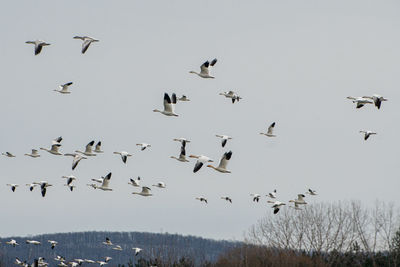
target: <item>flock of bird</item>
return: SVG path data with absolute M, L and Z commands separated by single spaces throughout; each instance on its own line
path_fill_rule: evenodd
M 180 147 L 179 156 L 169 157 L 183 163 L 189 162 L 189 158 L 194 158 L 196 161 L 193 168 L 193 172 L 196 173 L 205 165 L 209 168 L 219 172 L 228 174 L 232 172 L 227 169 L 229 161 L 234 153 L 230 150 L 223 153 L 218 165 L 211 165 L 215 161 L 206 155 L 192 155 L 186 156 L 186 145 L 192 141 L 182 137 L 173 139 L 180 143 Z M 51 141 L 50 148 L 46 148 L 40 147 L 40 149 L 55 156 L 68 156 L 72 157 L 72 170 L 76 169 L 82 160 L 87 160 L 103 153 L 101 141 L 90 141 L 86 146 L 84 151 L 76 150 L 72 153 L 62 153 L 60 150 L 63 138 L 61 136 Z M 191 101 L 185 94 L 178 98 L 175 93 L 170 94 L 165 93 L 163 97 L 163 110 L 155 109 L 153 111 L 166 116 L 177 117 L 180 115 L 175 112 L 175 108 L 178 101 Z M 374 103 L 377 108 L 380 109 L 382 102 L 388 100 L 379 95 L 355 97 L 347 97 L 356 104 L 356 108 L 360 108 L 367 104 Z M 107 191 L 113 190 L 110 185 L 112 174 L 111 172 L 102 177 L 91 179 L 87 186 L 100 190 Z M 200 72 L 190 71 L 189 73 L 194 74 L 205 79 L 214 79 L 215 77 L 210 75 L 210 70 L 217 64 L 217 59 L 204 62 L 200 67 Z M 58 266 L 77 266 L 84 262 L 89 263 L 97 263 L 101 266 L 105 265 L 111 258 L 107 257 L 104 261 L 97 261 L 76 259 L 72 261 L 65 261 L 64 257 L 57 256 Z M 141 187 L 141 191 L 131 193 L 145 197 L 153 196 L 152 189 L 148 185 L 141 186 L 142 179 L 139 176 L 136 180 L 132 178 L 127 182 L 134 187 Z M 291 207 L 297 210 L 302 210 L 301 205 L 306 205 L 307 203 L 304 199 L 306 194 L 313 196 L 317 195 L 316 191 L 312 189 L 308 189 L 305 193 L 298 194 L 296 199 L 287 201 L 294 204 Z M 277 189 L 272 192 L 267 194 L 267 203 L 271 204 L 274 214 L 277 214 L 286 203 L 277 200 Z M 32 191 L 39 186 L 41 193 L 44 198 L 49 187 L 54 186 L 47 181 L 35 181 L 25 185 Z M 82 46 L 81 53 L 84 54 L 92 43 L 100 41 L 96 39 L 86 36 L 75 36 L 74 39 L 79 39 L 83 41 Z M 35 45 L 34 51 L 35 55 L 39 55 L 44 47 L 51 44 L 41 40 L 35 41 L 27 41 L 26 43 Z M 76 186 L 73 182 L 78 179 L 73 175 L 60 177 L 66 181 L 64 185 L 72 192 Z M 238 102 L 243 98 L 233 91 L 228 91 L 219 94 L 225 97 L 231 99 L 232 103 Z M 74 82 L 69 82 L 59 86 L 55 91 L 61 94 L 70 94 L 69 88 Z M 123 163 L 127 164 L 128 158 L 134 154 L 124 151 L 114 151 L 113 154 L 119 155 Z M 276 123 L 272 122 L 265 133 L 261 132 L 260 134 L 270 138 L 276 137 L 274 131 Z M 232 137 L 222 134 L 217 134 L 216 137 L 220 138 L 222 147 L 225 148 L 228 142 L 232 142 Z M 39 149 L 32 149 L 31 152 L 23 155 L 35 158 L 40 158 Z M 151 148 L 151 144 L 145 143 L 137 143 L 136 145 L 143 151 Z M 121 246 L 112 244 L 107 238 L 104 244 L 108 246 L 113 246 L 113 250 L 122 250 Z M 369 130 L 360 130 L 364 135 L 365 140 L 376 133 Z M 249 194 L 254 202 L 259 202 L 262 195 L 258 193 Z M 168 186 L 164 182 L 160 181 L 151 186 L 164 189 Z M 209 200 L 204 196 L 199 196 L 194 199 L 207 204 Z M 43 259 L 39 258 L 36 262 L 37 266 L 47 266 Z M 12 183 L 7 184 L 14 193 L 19 185 Z M 221 199 L 230 203 L 234 202 L 230 196 L 221 196 Z M 1 154 L 10 158 L 14 158 L 17 156 L 10 152 L 5 152 Z M 40 242 L 32 240 L 26 240 L 27 244 L 40 245 Z M 30 266 L 17 258 L 16 264 L 23 266 Z M 5 243 L 15 247 L 19 244 L 14 240 Z M 58 242 L 49 240 L 52 250 Z M 140 251 L 140 248 L 133 248 L 136 256 Z
M 101 260 L 83 259 L 77 258 L 68 260 L 63 256 L 57 255 L 54 257 L 54 261 L 58 262 L 57 266 L 64 267 L 71 266 L 69 267 L 74 267 L 82 265 L 83 263 L 92 264 L 99 264 L 99 266 L 103 266 L 108 264 L 112 259 L 112 257 L 106 256 Z M 14 264 L 25 267 L 40 267 L 49 266 L 49 263 L 45 261 L 46 259 L 42 257 L 38 257 L 38 258 L 34 260 L 32 264 L 28 264 L 26 260 L 23 261 L 17 257 L 16 258 Z M 105 241 L 102 244 L 112 248 L 113 250 L 120 251 L 125 250 L 119 245 L 113 244 L 110 238 L 106 237 Z M 37 246 L 43 244 L 39 241 L 35 240 L 26 240 L 25 243 L 29 245 L 33 245 Z M 9 240 L 11 241 L 4 242 L 8 245 L 15 247 L 21 245 L 14 239 Z M 134 256 L 138 256 L 141 253 L 142 249 L 138 247 L 133 247 L 132 250 Z M 51 249 L 54 250 L 58 243 L 57 241 L 51 240 L 46 241 L 49 243 Z

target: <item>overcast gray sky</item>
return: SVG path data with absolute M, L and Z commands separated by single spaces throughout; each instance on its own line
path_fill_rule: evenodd
M 399 104 L 400 21 L 398 1 L 185 1 L 32 1 L 22 0 L 3 3 L 0 13 L 2 89 L 0 93 L 2 116 L 1 152 L 9 151 L 16 154 L 16 158 L 1 157 L 2 180 L 0 188 L 1 214 L 0 236 L 91 230 L 167 232 L 237 240 L 243 239 L 243 232 L 267 212 L 272 212 L 264 197 L 257 205 L 251 202 L 250 193 L 266 194 L 276 188 L 280 201 L 287 201 L 310 187 L 318 191 L 320 196 L 307 200 L 311 203 L 316 201 L 359 200 L 369 206 L 377 199 L 399 205 Z M 66 153 L 83 148 L 91 140 L 102 140 L 104 154 L 81 162 L 75 171 L 71 171 L 71 158 L 52 155 L 42 151 L 42 158 L 34 159 L 22 155 L 32 148 L 48 147 L 53 139 L 61 135 L 64 139 L 61 151 Z M 182 136 L 193 141 L 187 145 L 187 154 L 204 154 L 218 161 L 224 151 L 233 150 L 233 156 L 228 166 L 232 173 L 224 175 L 206 167 L 193 175 L 194 161 L 184 164 L 168 157 L 179 154 L 180 146 L 171 139 Z M 163 92 L 185 94 L 193 101 L 179 104 L 175 108 L 180 117 L 167 117 L 151 111 L 162 107 Z M 132 195 L 136 189 L 127 184 L 129 178 L 142 176 L 144 186 L 164 180 L 168 189 L 153 189 L 154 197 L 148 198 Z M 358 110 L 346 97 L 367 95 L 379 93 L 389 99 L 379 111 L 371 105 Z M 38 191 L 31 192 L 24 186 L 12 193 L 5 183 L 25 184 L 35 180 L 48 180 L 53 185 L 44 199 Z M 111 170 L 113 174 L 110 185 L 115 191 L 105 192 L 86 187 L 90 179 L 106 175 Z M 219 59 L 212 72 L 216 79 L 204 79 L 188 73 L 191 69 L 197 71 L 202 63 L 213 58 Z M 76 35 L 87 35 L 100 39 L 83 56 L 80 52 L 82 41 L 71 39 Z M 50 43 L 37 57 L 33 55 L 33 46 L 24 41 L 42 39 Z M 68 191 L 61 176 L 72 174 L 78 177 L 76 192 Z M 244 98 L 234 106 L 218 92 L 233 90 Z M 62 95 L 52 91 L 57 85 L 73 81 L 70 95 Z M 267 138 L 258 134 L 276 120 L 276 138 Z M 111 152 L 125 150 L 133 153 L 126 166 Z M 226 134 L 234 137 L 223 150 L 214 134 Z M 374 130 L 379 133 L 365 142 L 358 131 L 364 129 Z M 138 141 L 152 144 L 151 149 L 141 152 L 135 145 Z M 200 195 L 207 197 L 210 203 L 206 205 L 194 199 Z M 220 200 L 223 195 L 232 196 L 233 204 Z

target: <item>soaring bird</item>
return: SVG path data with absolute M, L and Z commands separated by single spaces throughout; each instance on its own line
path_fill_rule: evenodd
M 251 194 L 249 195 L 253 197 L 253 202 L 259 202 L 261 195 L 256 193 Z
M 226 147 L 225 146 L 227 142 L 227 141 L 232 139 L 232 137 L 225 135 L 220 135 L 218 134 L 215 136 L 221 138 L 221 141 L 222 147 Z
M 164 109 L 163 111 L 156 109 L 153 110 L 153 112 L 158 112 L 163 114 L 167 116 L 180 116 L 174 112 L 175 107 L 177 100 L 176 95 L 177 94 L 173 93 L 170 99 L 169 95 L 166 93 L 164 95 L 164 102 L 163 100 Z
M 276 197 L 277 190 L 276 189 L 272 192 L 268 193 L 268 195 L 265 195 L 271 198 L 275 199 Z
M 4 155 L 4 156 L 12 158 L 12 157 L 16 157 L 16 156 L 9 152 L 6 152 L 1 154 Z
M 7 184 L 7 186 L 10 186 L 13 193 L 14 191 L 15 193 L 16 187 L 20 186 L 17 184 Z
M 166 184 L 163 182 L 158 182 L 158 183 L 151 185 L 159 188 L 166 188 Z
M 374 132 L 367 130 L 369 131 L 364 131 L 362 130 L 358 132 L 365 134 L 364 135 L 364 140 L 367 140 L 371 135 L 375 135 L 378 133 Z
M 372 99 L 374 103 L 375 107 L 376 106 L 379 110 L 381 106 L 381 104 L 383 101 L 387 101 L 388 100 L 383 97 L 377 94 L 375 94 L 371 96 L 363 96 L 363 98 Z
M 77 39 L 81 39 L 83 41 L 82 45 L 82 49 L 81 51 L 83 55 L 87 50 L 92 42 L 96 42 L 100 41 L 91 37 L 86 36 L 80 37 L 82 36 L 76 36 L 72 38 Z
M 317 195 L 317 192 L 315 190 L 309 189 L 308 190 L 306 193 L 306 194 L 313 195 Z
M 101 145 L 102 145 L 101 141 L 97 141 L 99 142 L 96 144 L 94 152 L 99 153 L 103 153 L 105 152 L 101 150 Z
M 33 184 L 35 184 L 40 185 L 41 189 L 42 198 L 43 197 L 45 197 L 47 191 L 47 187 L 49 187 L 53 185 L 51 184 L 50 184 L 46 181 L 42 181 L 38 182 L 33 182 Z
M 267 133 L 261 133 L 259 134 L 264 135 L 270 137 L 275 137 L 277 136 L 273 134 L 273 131 L 275 126 L 275 122 L 273 122 L 268 128 Z
M 178 158 L 174 156 L 170 156 L 170 158 L 172 158 L 182 162 L 188 162 L 190 161 L 186 159 L 186 151 L 185 149 L 186 141 L 183 140 L 182 143 L 179 157 Z
M 356 103 L 356 108 L 358 109 L 362 107 L 366 104 L 372 104 L 373 102 L 363 97 L 355 97 L 349 96 L 346 98 L 352 100 L 353 103 Z
M 141 192 L 132 192 L 132 194 L 137 194 L 143 196 L 152 196 L 151 191 L 151 189 L 149 187 L 145 186 L 144 187 L 143 185 L 142 190 Z
M 101 186 L 97 186 L 96 184 L 96 188 L 99 189 L 100 189 L 104 191 L 113 191 L 111 190 L 113 189 L 109 188 L 109 184 L 112 174 L 111 172 L 107 174 L 104 178 L 102 182 Z
M 287 204 L 284 203 L 279 201 L 271 201 L 269 200 L 266 202 L 274 204 L 272 206 L 272 207 L 274 210 L 274 214 L 277 214 L 282 206 Z
M 52 240 L 48 240 L 49 244 L 50 242 L 51 248 L 52 249 L 56 248 L 54 247 L 59 243 L 56 241 Z
M 26 41 L 27 44 L 34 44 L 35 46 L 35 50 L 34 48 L 35 55 L 38 55 L 41 51 L 43 47 L 43 46 L 47 46 L 51 44 L 49 43 L 47 43 L 41 40 L 37 40 L 35 41 Z
M 198 200 L 201 202 L 206 202 L 204 203 L 208 204 L 207 199 L 205 197 L 201 196 L 199 197 L 194 198 Z
M 126 164 L 128 156 L 129 157 L 133 155 L 131 154 L 129 154 L 129 153 L 125 151 L 120 151 L 122 152 L 113 152 L 114 154 L 118 154 L 120 155 L 123 162 L 124 163 Z
M 60 85 L 58 90 L 56 89 L 53 90 L 57 92 L 58 92 L 62 94 L 68 94 L 72 93 L 68 90 L 69 88 L 69 86 L 73 84 L 73 82 L 70 82 Z
M 141 147 L 141 151 L 145 150 L 146 148 L 151 147 L 151 145 L 146 143 L 140 143 L 136 144 L 136 145 Z
M 62 136 L 61 138 L 61 136 L 57 138 L 52 141 L 52 145 L 50 150 L 45 148 L 41 148 L 39 149 L 44 150 L 54 155 L 63 155 L 63 154 L 59 152 L 59 147 L 61 147 Z
M 136 247 L 131 249 L 134 250 L 135 256 L 136 256 L 143 250 L 140 248 Z
M 293 202 L 299 204 L 307 204 L 303 198 L 306 196 L 303 194 L 298 194 L 297 197 L 298 195 L 297 199 L 291 200 L 289 200 L 289 202 Z
M 231 98 L 232 102 L 233 105 L 235 103 L 235 101 L 239 102 L 239 100 L 243 98 L 238 95 L 238 94 L 233 91 L 229 91 L 221 93 L 218 95 L 222 95 L 226 97 L 227 98 Z
M 17 247 L 15 246 L 20 245 L 15 241 L 17 240 L 12 239 L 9 241 L 5 242 L 5 243 L 10 245 L 14 247 Z
M 106 237 L 106 241 L 102 242 L 104 244 L 110 246 L 114 245 L 113 244 L 110 239 L 111 238 Z
M 61 177 L 67 179 L 67 185 L 70 185 L 75 179 L 76 181 L 76 177 L 72 175 L 68 175 L 70 176 L 63 176 Z
M 38 154 L 38 150 L 36 149 L 32 149 L 32 150 L 31 154 L 27 154 L 29 153 L 24 154 L 25 156 L 29 156 L 33 158 L 36 158 L 41 156 Z
M 86 156 L 96 156 L 95 152 L 94 154 L 93 151 L 93 146 L 95 142 L 94 140 L 90 142 L 86 145 L 85 150 L 84 152 L 77 150 L 74 152 L 80 153 Z
M 180 101 L 184 101 L 182 102 L 190 101 L 189 97 L 188 99 L 186 95 L 183 95 L 179 98 L 177 99 Z
M 68 154 L 64 154 L 64 156 L 72 156 L 73 158 L 72 166 L 72 170 L 74 170 L 77 166 L 79 162 L 83 159 L 87 159 L 87 158 L 78 153 L 66 153 Z
M 136 187 L 140 187 L 140 183 L 141 177 L 140 179 L 139 175 L 137 179 L 130 178 L 130 182 L 128 182 L 128 184 L 132 184 L 131 185 Z
M 226 169 L 226 168 L 229 161 L 232 155 L 232 151 L 228 151 L 230 152 L 225 152 L 222 157 L 218 166 L 219 167 L 215 167 L 212 165 L 207 165 L 207 167 L 213 168 L 213 169 L 222 173 L 230 173 L 232 172 Z
M 212 76 L 211 77 L 209 73 L 209 69 L 210 65 L 212 67 L 217 63 L 217 59 L 213 59 L 211 62 L 211 63 L 208 61 L 204 62 L 200 67 L 200 73 L 198 73 L 194 71 L 191 71 L 188 73 L 192 73 L 197 75 L 203 78 L 216 78 Z
M 232 199 L 229 197 L 227 196 L 222 197 L 220 198 L 223 199 L 231 203 L 232 203 Z
M 193 170 L 194 174 L 195 173 L 206 163 L 209 162 L 213 162 L 213 160 L 206 156 L 202 155 L 196 156 L 198 155 L 191 155 L 188 157 L 193 158 L 197 158 L 197 161 Z

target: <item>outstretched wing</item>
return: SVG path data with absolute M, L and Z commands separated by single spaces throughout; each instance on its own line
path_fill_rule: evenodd
M 221 159 L 219 164 L 219 168 L 226 169 L 228 163 L 232 155 L 232 151 L 231 151 L 224 153 L 224 154 Z

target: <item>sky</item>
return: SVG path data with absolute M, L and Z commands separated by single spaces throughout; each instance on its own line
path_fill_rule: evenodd
M 0 14 L 2 88 L 0 94 L 2 131 L 0 141 L 0 152 L 13 152 L 17 158 L 0 157 L 2 175 L 0 187 L 1 237 L 96 230 L 166 232 L 220 239 L 243 240 L 247 229 L 271 209 L 264 194 L 277 189 L 279 201 L 288 201 L 312 187 L 320 195 L 306 198 L 309 203 L 356 200 L 369 207 L 377 200 L 399 204 L 398 124 L 400 111 L 399 98 L 400 22 L 398 1 L 195 1 L 78 1 L 22 0 L 3 3 Z M 63 136 L 61 151 L 67 153 L 83 149 L 88 142 L 101 140 L 105 153 L 83 161 L 72 171 L 70 157 L 55 156 L 43 151 L 38 159 L 22 156 L 33 148 L 46 147 L 58 136 Z M 197 173 L 192 172 L 195 162 L 181 163 L 169 157 L 179 155 L 181 145 L 171 139 L 183 136 L 193 141 L 186 146 L 187 154 L 206 155 L 218 162 L 224 152 L 231 150 L 233 154 L 228 166 L 232 173 L 226 175 L 204 167 Z M 169 117 L 151 111 L 162 108 L 164 92 L 187 95 L 192 101 L 178 103 L 175 110 L 179 117 Z M 375 93 L 388 98 L 379 110 L 371 105 L 358 109 L 345 97 L 371 95 Z M 142 177 L 142 185 L 150 186 L 160 180 L 166 183 L 167 189 L 152 188 L 154 196 L 147 198 L 130 194 L 140 189 L 128 185 L 129 178 Z M 85 184 L 112 171 L 111 192 L 90 189 Z M 219 59 L 211 72 L 215 79 L 203 79 L 188 72 L 197 71 L 202 63 L 213 58 Z M 25 184 L 44 179 L 53 184 L 43 199 L 38 189 L 30 193 Z M 100 39 L 81 55 L 81 41 L 72 38 L 77 35 L 85 35 Z M 36 56 L 27 41 L 37 39 L 52 43 Z M 75 192 L 69 192 L 60 176 L 73 174 L 78 178 Z M 244 98 L 235 104 L 218 93 L 231 90 Z M 52 90 L 71 80 L 71 95 L 62 95 Z M 272 122 L 276 122 L 275 139 L 260 135 Z M 122 150 L 133 153 L 125 166 L 114 152 Z M 225 134 L 233 137 L 223 149 L 215 134 Z M 378 133 L 365 142 L 358 130 L 372 130 Z M 142 152 L 135 143 L 149 142 L 152 147 Z M 263 194 L 260 203 L 252 203 L 251 193 Z M 13 194 L 6 183 L 21 184 Z M 208 205 L 194 199 L 199 196 L 207 197 Z M 219 198 L 226 195 L 233 199 L 232 205 Z

